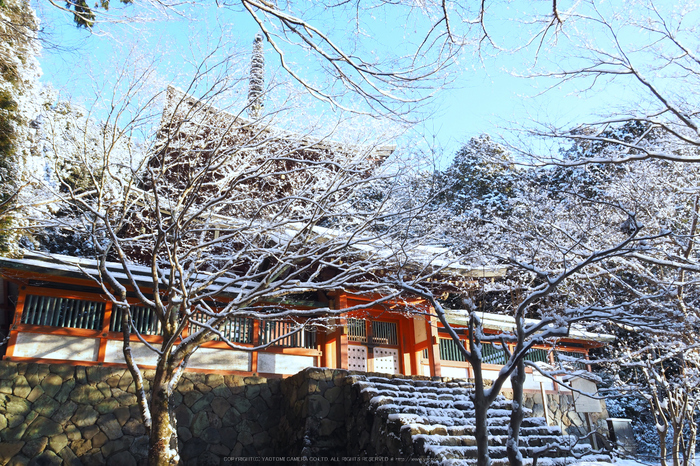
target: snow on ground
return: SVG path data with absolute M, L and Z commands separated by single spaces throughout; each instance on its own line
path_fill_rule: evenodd
M 651 466 L 658 465 L 658 463 L 644 463 L 634 460 L 630 459 L 626 459 L 614 458 L 612 463 L 618 466 Z M 600 462 L 589 462 L 585 461 L 581 462 L 575 463 L 576 466 L 610 466 L 610 463 Z

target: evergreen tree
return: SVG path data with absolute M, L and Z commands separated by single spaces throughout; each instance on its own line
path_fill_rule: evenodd
M 658 131 L 650 131 L 649 124 L 639 121 L 631 121 L 620 125 L 610 127 L 596 136 L 593 140 L 583 139 L 575 140 L 571 146 L 563 152 L 562 157 L 564 164 L 539 170 L 536 174 L 536 183 L 549 191 L 551 196 L 558 199 L 562 199 L 562 192 L 575 192 L 580 195 L 593 199 L 604 197 L 608 184 L 616 179 L 623 176 L 624 170 L 618 165 L 606 163 L 594 163 L 576 164 L 584 160 L 600 159 L 602 160 L 625 153 L 634 153 L 635 151 L 624 147 L 621 143 L 631 144 L 635 143 L 644 146 L 653 145 L 660 135 Z M 580 127 L 576 132 L 582 137 L 588 134 L 593 135 L 593 128 Z
M 36 114 L 36 96 L 38 89 L 37 80 L 41 73 L 36 57 L 39 47 L 36 37 L 38 23 L 34 12 L 26 0 L 5 0 L 0 3 L 0 252 L 7 254 L 17 253 L 17 228 L 22 226 L 22 220 L 15 214 L 18 207 L 18 195 L 27 181 L 28 160 L 30 156 L 30 141 L 35 130 L 30 124 Z
M 101 9 L 108 10 L 110 5 L 110 0 L 100 0 L 98 5 L 97 1 L 94 6 L 90 6 L 86 0 L 67 0 L 66 5 L 66 9 L 72 11 L 75 24 L 79 27 L 91 28 L 94 24 L 96 19 L 96 10 Z M 118 0 L 124 4 L 131 4 L 133 0 Z
M 509 214 L 511 209 L 508 200 L 514 196 L 518 174 L 507 150 L 492 140 L 489 135 L 481 135 L 470 140 L 458 151 L 451 166 L 440 175 L 444 181 L 444 191 L 437 197 L 443 202 L 457 215 L 469 213 L 471 217 L 480 218 L 495 216 L 503 217 Z

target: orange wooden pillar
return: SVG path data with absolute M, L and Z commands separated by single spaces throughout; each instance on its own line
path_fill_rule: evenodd
M 253 346 L 256 347 L 260 345 L 260 321 L 256 319 L 253 322 Z M 251 366 L 250 371 L 257 375 L 258 369 L 258 350 L 256 350 L 251 352 Z
M 349 368 L 348 350 L 348 337 L 346 329 L 347 327 L 347 322 L 345 318 L 339 319 L 337 342 L 336 350 L 337 356 L 337 360 L 338 368 L 347 369 Z
M 98 352 L 98 357 L 97 361 L 100 363 L 104 363 L 105 361 L 107 342 L 108 342 L 107 337 L 109 330 L 111 318 L 113 310 L 113 303 L 109 300 L 105 305 L 105 312 L 103 318 L 102 332 L 100 336 L 100 340 Z
M 320 329 L 317 332 L 317 349 L 319 350 L 320 354 L 318 358 L 318 366 L 323 367 L 333 368 L 329 363 L 329 359 L 328 354 L 331 346 L 329 342 L 332 338 L 332 334 Z
M 414 318 L 406 319 L 406 327 L 408 327 L 408 332 L 402 332 L 404 340 L 404 346 L 406 349 L 406 353 L 404 359 L 404 366 L 406 369 L 406 375 L 420 375 L 419 370 L 419 366 L 418 355 L 416 349 L 415 326 Z M 408 342 L 405 341 L 405 336 L 408 335 Z
M 441 377 L 441 371 L 439 351 L 439 340 L 436 328 L 434 330 L 433 318 L 429 319 L 426 319 L 426 330 L 428 341 L 428 352 L 431 376 L 436 377 Z
M 347 321 L 345 317 L 340 317 L 337 322 L 336 339 L 336 345 L 335 349 L 336 355 L 336 363 L 338 368 L 347 369 L 349 368 L 348 352 L 348 337 L 346 329 L 347 327 Z M 346 293 L 340 292 L 336 296 L 335 304 L 336 304 L 338 310 L 346 309 L 348 306 Z
M 5 356 L 4 359 L 10 359 L 14 355 L 14 351 L 18 335 L 17 326 L 21 324 L 21 319 L 26 298 L 26 286 L 21 286 L 19 290 L 15 311 L 14 319 L 10 328 L 10 336 Z
M 322 367 L 333 368 L 341 368 L 341 365 L 339 353 L 340 343 L 343 332 L 343 323 L 344 319 L 339 318 L 335 318 L 334 323 L 335 327 L 333 331 L 324 333 L 323 341 L 320 346 L 321 354 L 319 363 Z

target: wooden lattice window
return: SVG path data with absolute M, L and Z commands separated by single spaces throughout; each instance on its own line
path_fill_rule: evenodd
M 482 353 L 482 363 L 489 364 L 504 365 L 508 362 L 508 357 L 506 351 L 502 347 L 486 343 L 483 342 L 481 351 Z
M 290 321 L 261 321 L 260 330 L 260 343 L 264 345 L 270 343 L 274 346 L 303 348 L 312 349 L 316 348 L 316 328 L 305 328 L 298 330 L 300 324 Z M 287 336 L 283 335 L 290 334 Z
M 458 344 L 451 338 L 440 338 L 439 340 L 440 360 L 451 361 L 465 362 L 466 358 L 460 349 Z
M 368 343 L 380 346 L 398 346 L 398 328 L 397 323 L 393 322 L 375 321 L 370 321 L 363 319 L 347 318 L 348 336 L 348 340 L 353 342 Z
M 524 360 L 534 362 L 540 362 L 549 363 L 549 355 L 547 349 L 536 348 L 532 348 L 525 354 Z
M 81 329 L 98 330 L 102 328 L 105 306 L 105 302 L 34 295 L 26 295 L 24 306 L 21 318 L 23 324 Z
M 218 330 L 228 341 L 235 343 L 240 343 L 249 344 L 253 343 L 253 319 L 244 317 L 233 317 L 227 319 L 219 325 Z M 196 312 L 193 321 L 206 322 L 210 317 L 201 312 Z M 198 330 L 198 325 L 192 322 L 193 332 Z M 223 341 L 223 339 L 217 335 L 213 341 Z
M 144 306 L 131 305 L 130 309 L 133 325 L 138 333 L 145 335 L 162 335 L 162 329 L 154 310 Z M 110 322 L 110 331 L 119 332 L 123 332 L 122 322 L 123 314 L 121 306 L 114 306 L 113 309 Z
M 351 318 L 347 318 L 348 336 L 348 340 L 350 341 L 366 343 L 367 341 L 367 334 L 366 321 L 363 319 Z
M 397 324 L 393 322 L 372 321 L 371 324 L 372 329 L 371 342 L 376 345 L 381 345 L 398 346 L 398 339 Z

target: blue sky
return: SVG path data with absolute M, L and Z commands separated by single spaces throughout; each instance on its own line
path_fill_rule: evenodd
M 48 41 L 60 47 L 45 46 L 40 60 L 44 74 L 42 79 L 57 88 L 63 97 L 79 101 L 92 98 L 95 92 L 92 87 L 97 78 L 110 79 L 119 65 L 115 62 L 146 48 L 156 55 L 162 55 L 158 70 L 165 83 L 187 78 L 188 62 L 197 61 L 197 54 L 205 53 L 209 42 L 214 43 L 221 34 L 237 43 L 238 47 L 248 51 L 257 27 L 247 15 L 221 11 L 211 7 L 204 13 L 197 11 L 198 22 L 180 19 L 139 24 L 100 24 L 95 29 L 95 34 L 76 29 L 69 17 L 44 3 L 36 4 Z M 588 118 L 599 109 L 620 98 L 623 93 L 618 92 L 575 94 L 572 87 L 557 88 L 543 95 L 538 95 L 549 83 L 540 80 L 515 77 L 510 71 L 523 72 L 533 61 L 535 54 L 528 50 L 513 54 L 501 53 L 479 57 L 467 49 L 453 68 L 453 83 L 436 94 L 431 106 L 432 115 L 415 128 L 410 137 L 400 141 L 422 139 L 441 148 L 449 158 L 463 142 L 482 133 L 497 134 L 510 131 L 510 127 L 531 120 L 578 123 Z M 410 29 L 411 25 L 403 23 L 401 18 L 376 15 L 366 27 L 365 49 L 378 54 L 401 47 L 402 39 L 397 31 Z M 521 34 L 516 23 L 504 22 L 491 30 L 496 37 L 512 40 Z M 320 16 L 313 18 L 320 25 L 341 33 L 343 18 Z M 143 13 L 133 7 L 126 7 L 125 11 L 130 15 Z M 305 56 L 290 57 L 304 66 Z M 268 62 L 268 73 L 275 72 L 274 64 Z

